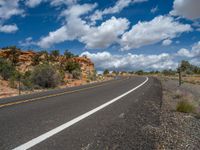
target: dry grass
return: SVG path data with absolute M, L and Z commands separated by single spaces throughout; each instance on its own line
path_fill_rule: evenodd
M 178 103 L 176 107 L 176 109 L 178 112 L 189 113 L 195 113 L 195 106 L 193 104 L 186 100 L 182 100 L 179 102 Z
M 196 84 L 200 85 L 200 75 L 182 75 L 182 82 L 185 83 L 183 82 L 189 83 Z M 156 77 L 160 77 L 164 79 L 162 80 L 166 79 L 177 80 L 179 80 L 179 79 L 178 75 L 171 76 L 167 76 L 159 75 Z

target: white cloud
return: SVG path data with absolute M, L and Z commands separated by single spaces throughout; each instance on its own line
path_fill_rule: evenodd
M 172 44 L 172 40 L 168 39 L 167 39 L 163 41 L 162 44 L 163 46 L 167 46 Z
M 175 0 L 173 6 L 173 10 L 169 13 L 175 16 L 179 16 L 184 17 L 190 19 L 196 19 L 200 18 L 200 0 Z
M 81 55 L 81 56 L 85 55 L 89 58 L 94 62 L 97 69 L 100 70 L 108 69 L 113 70 L 141 70 L 139 69 L 148 70 L 153 70 L 174 69 L 176 68 L 178 64 L 175 62 L 173 60 L 172 56 L 171 56 L 168 54 L 164 53 L 157 55 L 139 55 L 128 53 L 130 54 L 122 55 L 114 55 L 106 51 L 102 52 L 94 53 L 87 52 L 83 52 Z
M 53 45 L 59 43 L 63 42 L 67 40 L 71 40 L 71 38 L 68 34 L 67 32 L 67 28 L 64 26 L 55 31 L 54 32 L 50 32 L 48 36 L 44 37 L 42 37 L 40 41 L 36 44 L 43 48 L 48 48 Z
M 5 24 L 6 20 L 10 19 L 13 16 L 20 15 L 24 15 L 24 10 L 19 7 L 19 4 L 20 0 L 0 0 L 0 32 L 9 33 L 13 33 L 17 31 L 18 29 L 17 25 L 16 24 L 8 25 Z
M 6 20 L 15 15 L 22 15 L 24 11 L 23 10 L 19 8 L 19 0 L 0 0 L 0 21 L 2 20 Z
M 154 7 L 149 11 L 154 14 L 155 13 L 158 11 L 158 6 Z
M 26 0 L 25 3 L 27 6 L 32 8 L 37 6 L 43 2 L 48 2 L 51 4 L 49 5 L 55 6 L 59 6 L 64 4 L 65 5 L 69 5 L 76 4 L 77 0 Z
M 180 49 L 177 53 L 178 56 L 184 57 L 195 58 L 199 58 L 199 63 L 200 61 L 200 41 L 198 42 L 193 45 L 191 50 L 190 51 L 187 49 L 183 49 L 185 48 Z
M 107 8 L 102 11 L 100 10 L 96 10 L 94 14 L 91 16 L 90 17 L 93 22 L 95 22 L 97 20 L 101 20 L 103 16 L 104 15 L 117 13 L 121 11 L 125 8 L 129 6 L 131 4 L 135 3 L 139 3 L 147 1 L 148 0 L 117 0 L 116 4 L 112 7 Z
M 25 3 L 27 6 L 32 8 L 38 5 L 45 0 L 27 0 Z
M 191 59 L 190 61 L 193 65 L 200 66 L 200 59 L 198 58 L 193 58 L 195 59 Z
M 37 44 L 33 41 L 32 37 L 29 37 L 27 38 L 23 41 L 19 41 L 20 46 L 27 47 L 32 45 L 36 45 Z
M 177 53 L 178 56 L 185 57 L 192 57 L 192 56 L 189 50 L 184 48 L 181 48 Z
M 80 16 L 87 13 L 92 10 L 96 7 L 96 4 L 92 5 L 93 4 L 85 4 L 83 5 L 75 5 L 66 10 L 62 12 L 60 16 L 62 16 L 66 17 L 66 24 L 64 25 L 59 29 L 55 31 L 49 33 L 49 35 L 45 37 L 42 37 L 38 44 L 40 47 L 47 48 L 53 45 L 54 44 L 62 42 L 69 40 L 74 40 L 76 39 L 85 44 L 87 48 L 104 48 L 109 46 L 114 43 L 118 42 L 118 37 L 122 35 L 129 26 L 129 22 L 127 19 L 121 18 L 117 18 L 113 17 L 110 19 L 104 22 L 100 25 L 95 27 L 88 24 L 83 20 Z
M 198 42 L 197 43 L 193 45 L 191 53 L 192 53 L 193 57 L 199 57 L 199 62 L 200 60 L 200 41 Z
M 51 0 L 51 5 L 56 6 L 63 5 L 61 4 L 69 5 L 76 4 L 78 0 Z
M 138 22 L 138 24 L 134 25 L 131 30 L 127 32 L 122 36 L 121 43 L 122 47 L 123 50 L 127 50 L 141 47 L 147 45 L 154 44 L 163 40 L 170 39 L 172 39 L 178 36 L 182 33 L 185 32 L 190 31 L 192 30 L 190 25 L 186 24 L 183 24 L 179 22 L 174 20 L 172 17 L 164 16 L 160 16 L 156 17 L 152 20 L 148 22 Z
M 80 4 L 74 5 L 68 9 L 64 10 L 61 14 L 60 16 L 63 16 L 68 18 L 69 17 L 73 18 L 78 17 L 79 17 L 84 14 L 86 14 L 94 9 L 97 5 L 96 3 L 94 4 L 88 4 L 78 5 Z
M 84 43 L 85 43 L 87 48 L 105 48 L 118 41 L 118 37 L 124 33 L 127 28 L 128 30 L 129 25 L 129 21 L 126 19 L 121 18 L 115 19 L 117 18 L 113 17 L 112 18 L 104 22 L 98 27 L 91 27 L 87 33 L 80 38 L 80 41 Z
M 17 31 L 18 29 L 18 28 L 15 24 L 13 25 L 0 25 L 0 32 L 9 33 L 13 33 Z
M 68 9 L 62 12 L 60 16 L 66 17 L 66 24 L 64 25 L 60 28 L 55 31 L 49 33 L 49 35 L 45 37 L 42 37 L 40 41 L 36 44 L 43 48 L 48 48 L 55 44 L 60 43 L 65 41 L 78 39 L 82 36 L 86 34 L 90 28 L 86 23 L 85 21 L 80 18 L 81 15 L 86 14 L 90 11 L 94 9 L 96 5 L 89 4 L 86 4 L 82 5 L 74 5 Z

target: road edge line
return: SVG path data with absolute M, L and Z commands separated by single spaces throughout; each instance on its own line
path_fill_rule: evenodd
M 14 150 L 26 150 L 40 143 L 45 140 L 62 131 L 84 119 L 95 113 L 104 108 L 117 101 L 134 91 L 142 86 L 147 82 L 148 82 L 149 78 L 147 77 L 146 76 L 146 80 L 139 85 L 130 90 L 119 96 L 99 106 L 79 116 L 73 119 L 72 120 L 65 123 L 47 132 L 29 141 L 13 149 Z

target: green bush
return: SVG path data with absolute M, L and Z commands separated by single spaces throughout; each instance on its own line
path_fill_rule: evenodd
M 108 75 L 109 74 L 109 70 L 107 69 L 105 69 L 103 73 L 103 75 Z
M 77 56 L 74 55 L 74 54 L 67 50 L 65 50 L 64 55 L 66 59 L 72 58 Z
M 66 62 L 64 66 L 64 70 L 70 72 L 68 73 L 72 73 L 72 71 L 76 70 L 80 70 L 81 72 L 80 64 L 76 62 L 71 61 L 67 61 L 69 62 Z
M 176 71 L 174 71 L 170 69 L 168 70 L 163 70 L 162 73 L 163 74 L 166 76 L 172 76 L 176 74 Z
M 189 102 L 185 100 L 180 101 L 177 105 L 176 110 L 180 112 L 189 113 L 195 112 L 195 108 L 194 105 Z
M 17 85 L 16 80 L 14 76 L 13 75 L 10 79 L 9 77 L 9 87 L 13 88 L 17 88 Z
M 29 71 L 25 72 L 25 74 L 21 77 L 21 81 L 23 85 L 23 89 L 25 90 L 29 90 L 33 89 L 33 83 L 31 79 L 32 72 L 30 71 Z
M 77 69 L 72 71 L 72 75 L 74 79 L 80 79 L 81 77 L 81 73 L 80 69 Z
M 7 80 L 12 77 L 15 71 L 15 67 L 11 64 L 12 63 L 2 58 L 0 58 L 0 74 L 4 80 Z
M 91 81 L 95 81 L 97 79 L 97 75 L 96 70 L 94 71 L 91 73 L 90 72 L 87 79 Z
M 140 75 L 144 75 L 146 73 L 142 70 L 139 70 L 135 72 L 135 74 Z
M 59 72 L 51 65 L 47 64 L 43 64 L 36 66 L 33 71 L 32 76 L 32 80 L 34 84 L 44 88 L 52 88 L 56 87 L 60 83 L 61 79 Z

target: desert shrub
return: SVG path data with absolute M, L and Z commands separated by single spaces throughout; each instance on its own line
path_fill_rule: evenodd
M 105 69 L 103 73 L 103 75 L 108 75 L 109 74 L 109 70 L 107 69 Z
M 176 109 L 177 111 L 187 113 L 191 113 L 195 111 L 195 106 L 193 104 L 186 100 L 181 100 L 183 101 L 178 102 Z
M 139 70 L 135 72 L 135 74 L 140 75 L 144 75 L 145 74 L 143 70 Z
M 12 88 L 17 88 L 18 87 L 18 83 L 17 80 L 18 82 L 21 74 L 19 73 L 21 72 L 19 72 L 15 70 L 15 71 L 12 72 L 12 74 L 8 80 L 9 82 L 9 86 Z
M 64 55 L 66 59 L 72 58 L 77 56 L 74 55 L 74 54 L 67 50 L 65 50 Z
M 59 69 L 60 79 L 61 82 L 64 82 L 65 75 L 65 71 L 63 69 Z
M 59 50 L 52 50 L 50 54 L 50 58 L 48 58 L 52 61 L 56 61 L 58 57 L 59 55 L 60 57 L 60 53 Z
M 2 58 L 0 58 L 0 74 L 4 80 L 7 80 L 12 77 L 15 71 L 15 68 L 12 64 L 12 63 Z
M 11 46 L 7 48 L 11 49 L 10 50 L 10 53 L 8 57 L 9 59 L 12 63 L 12 65 L 16 66 L 19 60 L 20 50 L 20 49 L 15 46 Z
M 43 64 L 36 66 L 33 71 L 32 76 L 32 80 L 34 84 L 44 88 L 53 88 L 57 86 L 60 82 L 61 78 L 60 80 L 60 75 L 58 71 L 51 65 L 47 64 Z
M 190 64 L 188 61 L 182 60 L 179 68 L 178 69 L 179 71 L 184 72 L 187 74 L 195 74 L 193 73 L 198 74 L 200 73 L 200 67 Z
M 75 69 L 77 70 L 74 70 L 71 72 L 74 79 L 80 79 L 81 77 L 81 70 L 79 69 Z
M 42 59 L 40 57 L 42 56 L 40 54 L 36 54 L 32 59 L 33 65 L 36 66 L 34 65 L 39 65 L 39 64 Z
M 30 71 L 26 71 L 24 75 L 22 76 L 21 81 L 23 85 L 23 89 L 26 90 L 34 89 L 33 88 L 33 83 L 31 79 L 32 72 Z
M 80 65 L 79 63 L 71 61 L 69 61 L 65 63 L 64 66 L 64 70 L 70 72 L 68 73 L 72 73 L 72 71 L 77 70 L 81 70 Z
M 88 78 L 88 80 L 93 81 L 97 79 L 97 77 L 96 73 L 97 75 L 96 71 L 97 70 L 93 71 L 95 72 L 89 73 Z
M 163 70 L 162 73 L 166 76 L 172 76 L 176 74 L 176 72 L 170 69 L 168 70 Z

